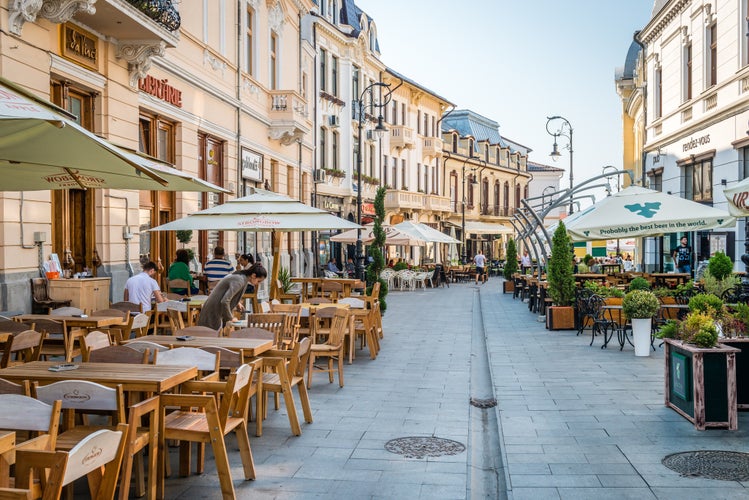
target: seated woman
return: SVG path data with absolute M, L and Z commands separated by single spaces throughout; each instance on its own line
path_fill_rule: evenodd
M 193 283 L 193 279 L 189 269 L 189 254 L 187 250 L 183 249 L 179 249 L 176 253 L 176 261 L 172 263 L 168 271 L 168 280 L 177 279 L 188 281 L 190 285 L 190 294 L 198 294 L 198 288 Z M 172 288 L 166 291 L 183 295 L 187 295 L 187 290 L 183 288 Z

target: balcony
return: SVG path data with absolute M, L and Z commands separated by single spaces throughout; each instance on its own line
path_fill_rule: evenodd
M 401 125 L 395 125 L 390 127 L 390 148 L 407 149 L 411 149 L 415 146 L 414 131 L 412 128 Z
M 273 90 L 268 92 L 268 113 L 271 123 L 269 130 L 269 138 L 280 141 L 284 145 L 288 145 L 300 139 L 312 129 L 309 120 L 308 106 L 305 99 L 294 90 Z
M 443 152 L 442 153 L 443 144 L 441 139 L 434 137 L 424 137 L 422 145 L 422 155 L 425 157 L 441 157 Z
M 451 201 L 449 197 L 440 196 L 433 194 L 429 195 L 424 195 L 425 207 L 427 210 L 431 210 L 437 212 L 444 212 L 446 213 L 451 212 Z
M 389 189 L 386 193 L 385 200 L 385 209 L 423 209 L 425 195 L 422 193 Z

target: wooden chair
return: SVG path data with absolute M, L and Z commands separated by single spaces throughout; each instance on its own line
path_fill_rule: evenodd
M 322 304 L 333 303 L 333 299 L 332 301 L 329 297 L 313 297 L 308 300 L 309 305 L 318 305 Z
M 229 332 L 228 337 L 233 338 L 246 338 L 257 339 L 270 340 L 275 342 L 276 336 L 274 332 L 261 328 L 253 327 L 249 327 L 231 331 Z
M 348 326 L 348 318 L 349 312 L 345 309 L 337 309 L 334 314 L 332 324 L 326 342 L 321 344 L 312 344 L 310 348 L 309 363 L 307 374 L 307 388 L 311 387 L 311 381 L 313 372 L 327 372 L 329 375 L 329 382 L 332 383 L 334 379 L 334 370 L 333 363 L 336 361 L 340 388 L 344 386 L 343 372 L 344 344 L 345 333 Z M 315 367 L 314 362 L 319 358 L 327 358 L 327 368 L 323 368 Z
M 167 279 L 167 291 L 171 293 L 176 293 L 172 291 L 176 289 L 178 290 L 181 289 L 187 291 L 183 294 L 179 294 L 187 297 L 191 296 L 191 288 L 190 284 L 188 280 L 178 279 Z
M 176 331 L 181 330 L 185 328 L 185 324 L 183 316 L 181 311 L 175 309 L 167 308 L 167 314 L 170 328 L 173 335 L 174 335 Z
M 0 378 L 0 394 L 14 394 L 19 395 L 30 396 L 30 385 L 27 379 L 23 381 L 19 384 L 14 383 L 5 379 Z
M 44 339 L 46 334 L 31 330 L 28 330 L 9 337 L 5 345 L 5 350 L 1 361 L 0 362 L 0 367 L 5 368 L 12 365 L 25 363 L 31 361 L 38 361 L 40 357 Z
M 132 327 L 132 317 L 129 312 L 111 308 L 107 308 L 94 311 L 90 313 L 90 316 L 108 316 L 119 317 L 123 320 L 123 325 L 115 325 L 104 327 L 103 330 L 107 331 L 110 335 L 111 339 L 115 342 L 119 341 L 119 339 L 128 338 Z
M 139 313 L 143 312 L 141 304 L 137 304 L 127 301 L 119 301 L 121 302 L 112 303 L 109 308 L 130 313 Z
M 209 327 L 201 326 L 188 326 L 174 332 L 174 336 L 185 336 L 208 337 L 219 337 L 220 330 L 215 330 Z
M 198 349 L 218 355 L 220 362 L 220 369 L 222 374 L 234 370 L 243 364 L 244 364 L 244 355 L 242 351 L 234 351 L 223 347 L 213 346 L 205 346 Z
M 81 351 L 82 361 L 85 362 L 89 361 L 90 354 L 94 350 L 112 346 L 113 344 L 109 334 L 101 331 L 92 331 L 81 338 Z
M 76 307 L 64 306 L 66 307 L 61 307 L 54 309 L 52 309 L 49 313 L 50 316 L 72 316 L 85 314 L 84 310 Z
M 335 302 L 343 293 L 344 288 L 342 284 L 334 281 L 323 280 L 321 287 L 321 296 L 325 298 L 329 298 L 331 301 Z
M 26 395 L 12 394 L 0 394 L 0 429 L 29 432 L 30 439 L 24 442 L 29 448 L 54 451 L 59 430 L 61 411 L 61 401 L 57 400 L 48 404 Z M 20 449 L 17 444 L 16 449 Z
M 55 300 L 50 297 L 49 292 L 48 282 L 46 278 L 31 278 L 32 296 L 32 313 L 37 314 L 47 314 L 50 309 L 66 306 L 70 306 L 71 300 Z
M 275 304 L 271 303 L 271 312 L 285 314 L 285 319 L 284 326 L 281 333 L 280 340 L 281 348 L 286 349 L 291 349 L 298 339 L 301 322 L 302 309 L 301 304 Z
M 274 336 L 274 342 L 277 347 L 280 339 L 281 339 L 286 320 L 286 316 L 284 314 L 272 313 L 255 313 L 247 315 L 247 328 L 261 328 L 265 330 L 273 332 Z
M 263 365 L 268 367 L 271 371 L 263 374 L 260 384 L 260 391 L 257 400 L 256 436 L 262 436 L 262 422 L 265 416 L 267 403 L 266 398 L 268 392 L 279 393 L 283 395 L 293 435 L 301 435 L 301 430 L 291 389 L 296 386 L 301 400 L 305 422 L 312 423 L 313 419 L 308 395 L 304 379 L 304 374 L 309 360 L 311 341 L 308 337 L 297 342 L 292 351 L 274 350 L 268 351 L 263 358 Z
M 63 356 L 66 362 L 71 362 L 73 358 L 81 355 L 80 338 L 85 334 L 85 330 L 81 329 L 70 329 L 64 320 L 44 319 L 38 319 L 34 321 L 35 326 L 35 330 L 46 334 L 45 341 L 41 350 L 41 356 L 46 359 L 51 356 Z
M 301 290 L 285 292 L 283 292 L 283 286 L 280 279 L 276 279 L 277 287 L 277 297 L 281 302 L 285 301 L 291 301 L 292 304 L 299 304 L 301 301 Z
M 150 325 L 151 313 L 153 311 L 149 311 L 149 313 L 140 313 L 134 316 L 132 316 L 132 320 L 130 324 L 130 333 L 135 333 L 135 337 L 138 338 L 142 337 L 148 334 L 148 330 Z M 131 338 L 129 334 L 126 338 Z M 123 335 L 123 340 L 125 337 Z
M 207 352 L 197 348 L 191 347 L 179 347 L 171 350 L 154 352 L 154 365 L 195 366 L 201 374 L 203 380 L 217 380 L 219 375 L 220 365 L 220 354 Z
M 33 476 L 47 478 L 43 485 L 41 499 L 52 500 L 61 498 L 63 488 L 79 478 L 88 476 L 91 499 L 97 500 L 109 500 L 114 498 L 117 480 L 125 448 L 125 439 L 127 431 L 127 424 L 120 424 L 116 431 L 104 430 L 93 433 L 68 452 L 60 451 L 54 453 L 24 450 L 17 451 L 16 468 L 16 487 L 20 489 L 30 489 L 33 485 Z
M 146 364 L 147 364 L 150 356 L 150 352 L 147 348 L 142 351 L 137 350 L 127 345 L 110 345 L 112 346 L 102 347 L 89 352 L 87 362 L 106 363 Z
M 227 454 L 225 436 L 231 432 L 235 433 L 242 461 L 245 479 L 255 479 L 255 469 L 248 436 L 247 427 L 249 391 L 255 377 L 260 368 L 260 363 L 254 362 L 239 367 L 226 382 L 216 382 L 190 381 L 182 384 L 183 394 L 176 395 L 168 394 L 161 396 L 160 406 L 161 410 L 160 448 L 166 451 L 165 440 L 177 440 L 181 441 L 180 460 L 180 476 L 189 475 L 190 465 L 190 442 L 211 443 L 223 498 L 230 499 L 236 498 Z M 165 460 L 159 463 L 159 477 L 163 486 Z M 166 408 L 174 406 L 182 408 L 167 415 Z M 202 393 L 193 395 L 187 392 Z M 160 486 L 160 493 L 164 492 Z

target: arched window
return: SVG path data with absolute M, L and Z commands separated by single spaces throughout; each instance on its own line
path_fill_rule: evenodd
M 496 157 L 495 162 L 498 166 L 500 163 L 500 158 L 501 150 L 498 146 L 496 149 Z
M 493 210 L 493 214 L 495 215 L 499 215 L 500 203 L 500 184 L 498 180 L 494 182 L 494 189 Z
M 517 209 L 520 205 L 520 201 L 521 191 L 520 184 L 516 184 L 515 189 L 515 201 L 514 208 Z
M 469 143 L 468 156 L 473 156 L 474 150 L 474 139 L 469 139 Z
M 450 174 L 450 178 L 449 187 L 450 192 L 449 194 L 453 212 L 458 212 L 458 201 L 457 199 L 458 191 L 457 187 L 458 183 L 458 176 L 456 171 L 452 171 Z
M 489 204 L 489 181 L 487 177 L 482 180 L 482 189 L 480 202 L 481 208 L 481 213 L 485 215 L 489 214 L 488 206 Z
M 467 198 L 467 204 L 470 208 L 474 206 L 474 180 L 475 178 L 473 174 L 471 174 L 466 181 L 468 183 Z
M 485 144 L 484 153 L 484 159 L 487 163 L 489 160 L 489 143 Z
M 524 199 L 527 199 L 529 196 L 529 186 L 526 184 L 524 187 Z
M 504 187 L 503 199 L 504 205 L 504 216 L 509 216 L 509 211 L 510 191 L 509 182 L 505 180 Z
M 452 151 L 453 153 L 457 153 L 458 149 L 458 135 L 457 133 L 453 133 L 452 136 Z

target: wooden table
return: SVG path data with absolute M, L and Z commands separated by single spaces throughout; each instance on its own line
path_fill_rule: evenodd
M 93 329 L 111 326 L 122 326 L 128 323 L 120 316 L 90 316 L 85 317 L 73 316 L 60 316 L 41 314 L 24 314 L 14 317 L 13 319 L 21 322 L 32 323 L 39 320 L 65 321 L 67 327 L 73 327 L 89 329 Z
M 175 336 L 169 335 L 149 335 L 140 338 L 124 341 L 123 344 L 139 340 L 152 342 L 163 346 L 186 347 L 194 347 L 198 348 L 211 346 L 216 347 L 222 347 L 234 351 L 242 351 L 248 357 L 254 357 L 273 348 L 273 341 L 265 339 L 233 338 L 229 337 L 208 337 L 194 336 L 190 340 L 180 341 Z
M 602 284 L 606 284 L 606 280 L 607 274 L 587 273 L 579 273 L 574 275 L 574 279 L 575 277 L 576 282 L 581 282 L 590 280 L 598 282 Z
M 683 284 L 687 282 L 691 279 L 691 274 L 687 273 L 651 273 L 650 276 L 654 278 L 654 288 L 668 286 L 668 281 L 673 280 L 678 281 L 678 284 Z
M 350 297 L 352 292 L 353 286 L 360 281 L 359 280 L 350 278 L 324 278 L 321 280 L 321 284 L 328 282 L 333 282 L 341 284 L 343 286 L 342 297 Z
M 125 391 L 139 392 L 162 393 L 197 377 L 197 367 L 150 365 L 146 364 L 138 365 L 115 363 L 77 363 L 79 368 L 74 370 L 54 372 L 47 369 L 60 362 L 40 361 L 35 361 L 0 370 L 0 377 L 18 383 L 24 380 L 35 381 L 43 385 L 63 380 L 76 379 L 94 382 L 111 387 L 122 384 Z
M 316 291 L 318 286 L 321 282 L 323 278 L 310 278 L 296 277 L 291 279 L 291 283 L 300 283 L 302 286 L 301 290 L 302 294 L 302 302 L 304 302 L 310 298 L 316 297 Z

